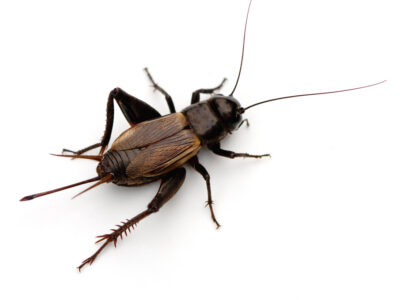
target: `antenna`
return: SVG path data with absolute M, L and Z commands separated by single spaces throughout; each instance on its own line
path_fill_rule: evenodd
M 245 24 L 243 39 L 242 50 L 240 66 L 239 71 L 235 85 L 231 93 L 230 94 L 231 97 L 235 91 L 239 81 L 241 73 L 243 61 L 244 56 L 245 44 L 246 33 L 247 27 L 247 23 L 250 9 L 252 1 L 253 0 L 250 0 L 248 7 Z
M 294 95 L 276 98 L 271 99 L 259 102 L 251 105 L 245 108 L 241 108 L 239 113 L 243 113 L 246 110 L 255 106 L 265 103 L 284 99 L 299 97 L 309 96 L 320 95 L 336 93 L 351 91 L 370 87 L 384 83 L 386 80 L 380 82 L 364 86 L 354 88 L 325 92 L 311 93 Z

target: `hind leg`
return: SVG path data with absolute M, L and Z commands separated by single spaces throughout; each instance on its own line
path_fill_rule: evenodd
M 82 267 L 89 263 L 91 265 L 99 254 L 109 243 L 113 243 L 116 248 L 118 238 L 122 239 L 124 234 L 127 236 L 127 232 L 133 230 L 137 223 L 146 217 L 158 211 L 180 188 L 184 181 L 186 172 L 184 168 L 179 168 L 169 173 L 162 179 L 160 187 L 156 195 L 153 199 L 148 205 L 147 209 L 140 213 L 134 217 L 125 221 L 121 225 L 117 225 L 117 229 L 112 229 L 111 233 L 99 236 L 98 235 L 99 240 L 95 243 L 103 242 L 100 248 L 91 256 L 82 262 L 82 264 L 78 268 L 79 272 Z
M 153 108 L 147 104 L 143 101 L 127 93 L 119 88 L 114 88 L 109 94 L 107 105 L 107 110 L 105 131 L 103 136 L 100 142 L 89 146 L 77 151 L 67 150 L 69 149 L 63 149 L 63 152 L 70 152 L 74 154 L 79 155 L 96 148 L 101 147 L 100 155 L 104 153 L 105 150 L 109 143 L 112 131 L 114 116 L 114 100 L 117 102 L 126 119 L 130 124 L 132 126 L 138 123 L 148 120 L 156 118 L 162 116 Z

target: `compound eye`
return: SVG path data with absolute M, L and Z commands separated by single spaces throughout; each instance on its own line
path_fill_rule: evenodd
M 233 123 L 235 128 L 237 128 L 238 124 L 241 122 L 242 118 L 241 113 L 240 115 L 239 111 L 236 110 L 235 113 L 234 118 L 232 123 Z

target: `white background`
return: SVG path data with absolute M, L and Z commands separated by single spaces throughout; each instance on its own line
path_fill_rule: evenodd
M 399 116 L 400 100 L 399 83 L 398 10 L 388 1 L 270 1 L 254 0 L 249 20 L 245 59 L 241 80 L 235 95 L 244 106 L 273 97 L 354 87 L 387 79 L 388 83 L 368 89 L 340 94 L 286 100 L 260 106 L 245 113 L 251 123 L 222 142 L 225 149 L 255 153 L 271 152 L 272 158 L 262 160 L 226 159 L 203 150 L 199 157 L 211 175 L 216 215 L 222 226 L 217 232 L 204 205 L 206 198 L 205 184 L 200 175 L 188 168 L 186 181 L 177 195 L 156 214 L 143 221 L 129 237 L 118 243 L 117 249 L 110 247 L 90 266 L 78 273 L 75 267 L 98 248 L 94 244 L 96 235 L 108 233 L 115 224 L 142 211 L 156 192 L 158 184 L 135 188 L 123 188 L 110 184 L 99 187 L 70 201 L 84 186 L 24 203 L 17 201 L 23 196 L 61 186 L 95 176 L 95 162 L 52 157 L 47 153 L 59 153 L 63 147 L 78 149 L 99 141 L 104 129 L 106 100 L 109 91 L 117 86 L 148 102 L 163 114 L 169 113 L 163 97 L 152 91 L 142 69 L 147 66 L 158 83 L 172 95 L 178 111 L 188 105 L 192 90 L 216 86 L 225 75 L 229 80 L 222 92 L 230 94 L 238 70 L 244 22 L 248 1 L 37 1 L 2 1 L 0 5 L 1 173 L 0 229 L 1 233 L 1 299 L 213 299 L 399 299 L 400 261 Z M 117 109 L 113 138 L 128 126 Z

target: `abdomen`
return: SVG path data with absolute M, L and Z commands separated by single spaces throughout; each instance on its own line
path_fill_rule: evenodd
M 128 150 L 111 150 L 105 153 L 102 160 L 97 167 L 97 171 L 100 176 L 109 173 L 113 174 L 113 183 L 120 185 L 131 185 L 129 186 L 141 185 L 152 182 L 160 178 L 158 177 L 138 177 L 133 180 L 127 176 L 126 171 L 128 166 L 135 158 L 141 151 L 141 149 L 130 149 Z

